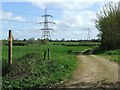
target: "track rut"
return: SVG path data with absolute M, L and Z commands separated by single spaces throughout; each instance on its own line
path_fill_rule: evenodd
M 78 60 L 78 67 L 74 72 L 73 78 L 72 79 L 65 82 L 64 85 L 66 87 L 70 87 L 74 88 L 78 87 L 82 88 L 91 87 L 109 87 L 113 86 L 116 87 L 120 86 L 118 84 L 118 63 L 113 62 L 102 57 L 97 55 L 79 55 L 77 56 Z M 117 85 L 116 83 L 117 81 Z

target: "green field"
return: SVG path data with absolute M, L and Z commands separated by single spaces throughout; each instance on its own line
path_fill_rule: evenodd
M 55 45 L 49 44 L 47 45 L 42 45 L 38 46 L 40 45 L 35 45 L 21 46 L 13 46 L 13 51 L 12 49 L 13 53 L 13 60 L 15 60 L 29 53 L 36 52 L 34 53 L 38 53 L 38 52 L 42 54 L 43 52 L 43 50 L 47 50 L 49 48 L 51 53 L 51 57 L 54 58 L 56 58 L 57 55 L 61 57 L 62 55 L 67 54 L 69 53 L 67 52 L 68 50 L 77 51 L 81 51 L 85 49 L 91 48 L 91 46 L 69 46 Z M 8 58 L 8 46 L 3 46 L 2 49 L 2 60 L 7 60 Z
M 44 45 L 37 45 L 19 46 L 13 46 L 13 63 L 12 65 L 8 65 L 7 63 L 8 57 L 8 48 L 7 46 L 3 46 L 2 48 L 2 52 L 3 70 L 3 88 L 24 88 L 43 87 L 53 87 L 57 86 L 60 82 L 71 78 L 72 74 L 72 73 L 75 69 L 77 65 L 76 53 L 75 55 L 74 52 L 78 52 L 83 50 L 91 48 L 91 46 L 69 46 L 57 45 L 53 45 L 51 42 L 50 44 Z M 48 47 L 50 50 L 50 61 L 47 60 L 47 57 L 45 62 L 43 59 L 43 51 L 45 50 L 47 51 Z
M 9 89 L 10 88 L 30 88 L 49 87 L 57 87 L 60 83 L 60 82 L 71 78 L 74 70 L 76 69 L 77 65 L 76 51 L 77 52 L 79 52 L 87 50 L 94 49 L 99 46 L 75 46 L 72 44 L 80 44 L 77 42 L 62 42 L 62 43 L 67 44 L 71 44 L 74 46 L 68 46 L 62 45 L 61 42 L 50 42 L 49 44 L 45 45 L 41 45 L 33 44 L 35 45 L 18 46 L 13 46 L 13 63 L 14 64 L 10 65 L 7 64 L 8 60 L 8 46 L 3 46 L 2 49 L 2 54 L 3 72 L 3 88 Z M 98 55 L 101 55 L 112 60 L 120 61 L 119 60 L 118 56 L 120 53 L 120 49 L 119 51 L 117 50 L 105 51 L 101 53 L 100 54 L 98 49 Z M 50 59 L 49 61 L 47 57 L 46 58 L 45 62 L 43 59 L 44 54 L 44 50 L 48 51 L 48 47 L 50 50 Z M 95 44 L 92 42 L 87 42 L 87 44 Z

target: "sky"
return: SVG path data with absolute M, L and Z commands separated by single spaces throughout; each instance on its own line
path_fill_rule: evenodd
M 1 34 L 2 32 L 2 36 L 0 35 L 2 39 L 7 39 L 9 30 L 13 30 L 12 31 L 14 38 L 15 39 L 21 39 L 36 38 L 41 38 L 43 32 L 39 29 L 43 28 L 43 25 L 40 25 L 39 22 L 42 22 L 44 19 L 40 16 L 44 15 L 45 11 L 45 8 L 47 8 L 49 14 L 53 16 L 53 18 L 48 18 L 49 21 L 51 21 L 55 22 L 55 25 L 51 25 L 51 24 L 48 26 L 54 29 L 54 31 L 50 31 L 51 39 L 58 39 L 60 40 L 64 38 L 66 40 L 83 40 L 87 39 L 88 34 L 88 30 L 89 28 L 90 39 L 98 39 L 97 34 L 100 32 L 96 29 L 95 24 L 96 16 L 96 12 L 101 10 L 105 3 L 112 1 L 112 0 L 89 0 L 85 1 L 79 0 L 56 0 L 58 1 L 52 0 L 18 0 L 16 3 L 16 0 L 7 0 L 5 1 L 1 1 L 0 4 L 3 7 L 0 7 L 0 19 L 2 22 L 2 31 L 0 31 Z M 114 1 L 120 1 L 118 0 L 113 0 Z

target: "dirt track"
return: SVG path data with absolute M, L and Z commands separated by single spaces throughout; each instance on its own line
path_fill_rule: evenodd
M 107 60 L 102 57 L 95 55 L 79 55 L 77 56 L 78 60 L 78 67 L 75 71 L 73 77 L 73 79 L 69 81 L 67 81 L 64 83 L 64 87 L 74 88 L 79 87 L 77 88 L 81 87 L 79 88 L 95 87 L 116 87 L 120 86 L 116 84 L 118 84 L 118 64 L 114 62 Z

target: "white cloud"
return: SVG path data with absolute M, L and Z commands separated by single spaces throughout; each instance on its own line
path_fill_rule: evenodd
M 49 2 L 45 1 L 37 2 L 33 1 L 35 2 L 31 2 L 31 4 L 40 8 L 43 9 L 50 5 L 59 7 L 64 10 L 65 8 L 66 10 L 79 9 L 80 10 L 88 8 L 94 4 L 95 3 L 97 2 L 77 2 L 73 1 L 73 2 L 71 1 L 67 2 L 69 1 L 64 1 L 64 0 L 60 2 L 59 1 L 57 2 L 53 1 Z
M 14 19 L 17 21 L 25 21 L 25 19 L 20 16 L 16 16 Z
M 6 20 L 6 21 L 9 20 L 18 21 L 25 22 L 26 21 L 24 17 L 20 16 L 17 16 L 13 15 L 13 13 L 9 11 L 9 12 L 4 11 L 0 10 L 0 13 L 1 17 L 0 17 L 3 21 Z
M 13 31 L 13 36 L 14 34 L 15 39 L 25 39 L 26 38 L 27 39 L 32 37 L 33 38 L 40 38 L 41 34 L 38 30 L 38 32 L 36 32 L 36 29 L 27 29 L 29 28 L 22 30 L 23 31 L 17 30 Z M 27 34 L 26 35 L 26 33 L 27 33 Z
M 62 18 L 60 19 L 56 19 L 53 21 L 57 24 L 56 25 L 52 27 L 56 30 L 53 32 L 51 32 L 51 37 L 55 39 L 63 39 L 61 38 L 70 39 L 87 39 L 87 29 L 90 28 L 91 32 L 91 38 L 98 38 L 96 37 L 98 33 L 98 32 L 96 28 L 95 29 L 95 24 L 94 20 L 96 19 L 96 12 L 92 10 L 89 9 L 97 2 L 103 6 L 103 2 L 114 1 L 120 1 L 118 0 L 105 0 L 107 1 L 101 0 L 89 0 L 85 1 L 79 0 L 55 0 L 57 1 L 53 0 L 27 0 L 28 2 L 30 1 L 31 3 L 31 4 L 44 10 L 46 7 L 51 6 L 60 10 L 61 10 L 60 12 L 62 16 L 57 15 Z M 40 39 L 42 31 L 40 31 L 40 33 L 33 31 L 24 30 L 22 33 L 20 31 L 16 31 L 15 33 L 16 37 L 24 38 L 20 36 L 24 36 L 23 35 L 27 38 L 30 38 L 32 35 L 34 38 L 39 37 Z M 20 16 L 14 16 L 12 12 L 3 12 L 3 18 L 6 19 L 14 20 L 19 21 L 25 21 L 25 18 L 24 18 Z M 39 23 L 42 19 L 43 18 L 39 18 Z M 52 11 L 53 13 L 56 11 Z M 36 19 L 38 20 L 38 16 Z M 27 32 L 27 36 L 26 34 Z M 32 32 L 34 33 L 31 33 Z
M 33 2 L 32 4 L 42 9 L 45 9 L 42 7 L 48 7 L 46 6 L 52 5 L 53 7 L 53 4 L 55 8 L 57 8 L 61 9 L 61 14 L 62 19 L 60 20 L 54 20 L 56 24 L 54 33 L 52 32 L 51 34 L 53 38 L 60 38 L 58 39 L 62 38 L 71 39 L 73 38 L 73 39 L 77 38 L 75 39 L 82 37 L 81 40 L 84 36 L 84 39 L 86 39 L 87 31 L 88 27 L 89 28 L 91 29 L 91 33 L 93 34 L 92 37 L 92 38 L 96 38 L 98 32 L 96 28 L 95 27 L 95 22 L 94 22 L 96 18 L 96 12 L 94 11 L 89 10 L 89 8 L 93 6 L 96 2 L 67 2 L 67 3 L 64 1 L 59 3 L 57 2 Z M 94 33 L 92 32 L 96 32 Z
M 108 1 L 106 2 L 110 1 L 117 2 L 120 0 L 83 0 L 85 1 L 81 0 L 25 0 L 28 2 L 68 2 L 66 3 L 71 2 L 103 2 Z

